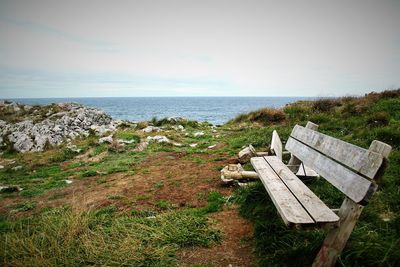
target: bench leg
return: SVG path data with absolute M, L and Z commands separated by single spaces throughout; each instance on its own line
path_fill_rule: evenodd
M 336 262 L 338 257 L 341 253 L 345 246 L 364 207 L 360 205 L 348 198 L 345 198 L 339 211 L 340 222 L 340 226 L 329 231 L 319 252 L 312 266 L 317 267 L 327 267 L 334 266 Z

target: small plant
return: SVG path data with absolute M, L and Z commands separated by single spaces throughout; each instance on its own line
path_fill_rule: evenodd
M 113 200 L 118 200 L 123 199 L 126 197 L 123 195 L 115 194 L 117 195 L 112 195 L 108 196 L 108 199 Z
M 164 182 L 162 181 L 158 181 L 160 182 L 155 183 L 154 187 L 157 189 L 163 188 L 164 186 Z
M 156 207 L 160 208 L 161 209 L 169 209 L 173 206 L 172 205 L 169 201 L 165 200 L 161 200 L 156 203 Z
M 22 212 L 31 210 L 35 208 L 36 204 L 31 202 L 24 202 L 26 203 L 21 203 L 14 205 L 13 205 L 9 207 L 12 211 L 13 212 Z
M 83 177 L 89 177 L 96 176 L 97 174 L 97 172 L 93 170 L 86 170 L 88 171 L 84 171 L 81 175 Z

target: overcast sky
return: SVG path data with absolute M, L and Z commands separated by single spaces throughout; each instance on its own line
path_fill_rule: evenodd
M 0 0 L 0 98 L 31 97 L 131 96 L 332 96 L 362 94 L 367 92 L 400 87 L 400 0 L 384 1 L 355 0 L 351 1 L 273 1 L 195 0 L 172 1 L 168 0 L 110 1 Z

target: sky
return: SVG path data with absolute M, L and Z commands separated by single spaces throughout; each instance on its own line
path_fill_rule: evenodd
M 180 0 L 107 1 L 101 0 L 81 1 L 35 0 L 0 0 L 0 98 L 78 97 L 171 96 L 323 96 L 360 95 L 368 92 L 400 88 L 400 0 L 283 1 L 253 0 Z

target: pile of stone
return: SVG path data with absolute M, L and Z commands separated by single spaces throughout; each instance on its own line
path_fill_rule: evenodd
M 0 150 L 6 146 L 6 142 L 13 146 L 15 150 L 20 152 L 35 151 L 43 151 L 47 145 L 56 146 L 74 139 L 79 136 L 87 136 L 92 132 L 100 136 L 106 133 L 115 131 L 117 126 L 123 122 L 119 121 L 113 121 L 111 117 L 103 111 L 93 108 L 73 103 L 51 105 L 52 109 L 48 106 L 40 107 L 49 109 L 39 122 L 28 117 L 22 121 L 14 123 L 0 120 Z M 21 106 L 13 102 L 7 102 L 1 101 L 0 106 L 0 110 L 9 110 L 11 107 L 15 112 L 19 112 Z M 31 114 L 25 110 L 33 109 L 22 105 L 22 107 L 27 115 Z M 36 108 L 32 114 L 32 118 L 34 114 L 39 112 Z

